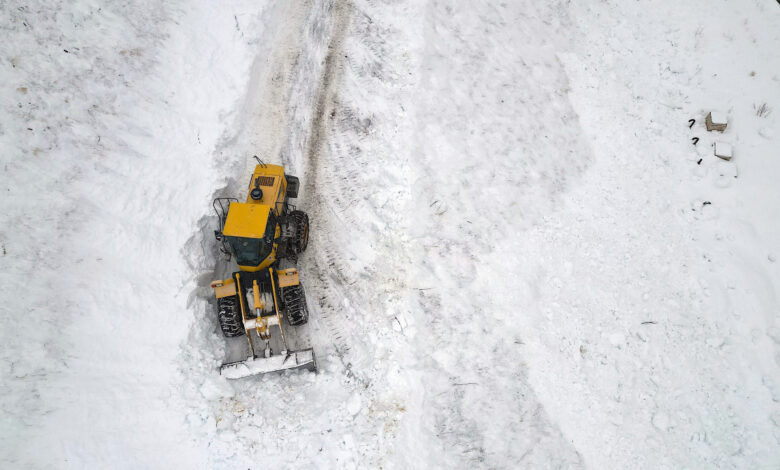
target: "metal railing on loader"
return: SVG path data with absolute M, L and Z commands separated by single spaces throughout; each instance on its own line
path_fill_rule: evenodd
M 228 244 L 223 235 L 223 232 L 226 221 L 230 203 L 235 202 L 239 202 L 237 198 L 228 197 L 214 198 L 212 205 L 217 216 L 219 229 L 214 231 L 215 237 L 220 243 L 220 252 L 224 255 L 226 260 L 230 260 L 232 255 Z

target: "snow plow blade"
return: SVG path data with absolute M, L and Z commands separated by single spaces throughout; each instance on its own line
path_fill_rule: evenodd
M 286 354 L 282 354 L 268 357 L 248 358 L 246 360 L 223 364 L 220 369 L 221 375 L 229 379 L 238 379 L 251 376 L 288 370 L 295 370 L 304 369 L 312 371 L 317 371 L 316 362 L 313 349 L 306 349 L 298 351 L 291 351 Z

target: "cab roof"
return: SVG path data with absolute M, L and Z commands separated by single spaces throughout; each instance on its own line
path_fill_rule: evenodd
M 227 236 L 251 238 L 261 238 L 264 236 L 271 206 L 255 203 L 250 204 L 244 203 L 232 202 L 229 207 L 228 212 L 227 219 L 222 233 Z

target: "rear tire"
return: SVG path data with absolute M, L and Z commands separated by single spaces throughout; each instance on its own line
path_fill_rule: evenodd
M 236 337 L 245 334 L 240 309 L 238 295 L 234 295 L 217 299 L 217 314 L 221 330 L 225 337 Z
M 308 312 L 304 290 L 302 284 L 285 287 L 281 289 L 281 295 L 287 320 L 291 326 L 298 326 L 306 324 L 308 320 Z
M 309 222 L 308 215 L 302 211 L 295 210 L 290 213 L 290 217 L 294 223 L 295 229 L 295 234 L 292 240 L 292 247 L 295 254 L 301 253 L 305 251 L 308 245 L 309 237 Z

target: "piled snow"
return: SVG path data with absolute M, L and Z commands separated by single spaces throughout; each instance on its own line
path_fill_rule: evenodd
M 725 160 L 730 160 L 733 155 L 733 149 L 731 144 L 723 142 L 716 141 L 714 144 L 714 154 L 719 157 Z
M 260 3 L 234 0 L 217 5 L 167 2 L 165 7 L 83 3 L 2 9 L 7 41 L 1 44 L 3 189 L 8 195 L 0 230 L 3 309 L 0 456 L 8 467 L 437 468 L 589 467 L 594 468 L 773 468 L 780 465 L 780 337 L 776 240 L 780 239 L 776 113 L 756 111 L 780 103 L 779 11 L 773 3 L 658 2 L 653 8 L 633 2 L 393 2 L 322 0 Z M 297 348 L 314 347 L 321 372 L 296 372 L 228 381 L 217 372 L 226 349 L 216 324 L 209 282 L 233 268 L 217 259 L 209 197 L 242 195 L 255 155 L 287 166 L 304 183 L 299 205 L 311 215 L 313 239 L 298 265 L 312 311 Z M 731 118 L 722 138 L 739 148 L 739 159 L 724 162 L 711 153 L 716 136 L 704 130 L 704 116 L 717 105 Z M 49 440 L 46 454 L 36 451 L 42 434 Z
M 243 98 L 256 40 L 265 22 L 258 21 L 263 5 L 250 0 L 194 5 L 189 2 L 52 2 L 8 2 L 0 8 L 0 114 L 0 145 L 3 150 L 0 189 L 4 195 L 0 221 L 0 316 L 3 326 L 0 336 L 0 461 L 3 468 L 197 467 L 207 460 L 207 447 L 190 439 L 180 388 L 186 377 L 179 375 L 179 347 L 190 330 L 193 316 L 187 305 L 189 290 L 183 288 L 194 275 L 180 252 L 210 200 L 217 178 L 212 167 L 213 153 Z

